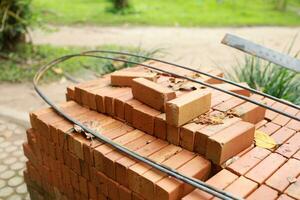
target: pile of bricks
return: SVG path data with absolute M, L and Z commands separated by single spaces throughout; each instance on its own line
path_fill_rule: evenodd
M 222 189 L 242 198 L 257 199 L 299 199 L 300 183 L 300 123 L 224 93 L 173 77 L 148 70 L 140 66 L 136 66 L 112 73 L 102 78 L 81 83 L 67 88 L 66 97 L 67 101 L 60 104 L 60 108 L 66 113 L 104 136 L 144 157 L 175 170 L 185 175 L 204 181 L 217 188 Z M 213 199 L 214 197 L 149 166 L 92 137 L 57 114 L 50 107 L 31 112 L 30 117 L 32 128 L 27 130 L 28 142 L 23 145 L 25 154 L 28 158 L 27 167 L 24 176 L 32 199 L 149 199 Z M 147 60 L 147 63 L 162 69 L 197 79 L 262 102 L 295 115 L 300 115 L 299 111 L 257 95 L 252 95 L 247 91 L 216 80 L 167 65 Z M 255 130 L 263 131 L 275 139 L 279 146 L 271 150 L 254 146 L 254 136 Z M 211 74 L 223 76 L 218 70 L 211 70 Z

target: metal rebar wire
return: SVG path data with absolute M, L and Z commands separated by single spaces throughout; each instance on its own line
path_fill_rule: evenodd
M 230 84 L 244 89 L 268 98 L 286 105 L 292 107 L 296 109 L 300 109 L 300 106 L 296 105 L 292 103 L 275 97 L 256 90 L 252 88 L 247 87 L 233 81 L 220 77 L 195 69 L 166 61 L 159 59 L 145 56 L 139 55 L 134 54 L 126 52 L 122 52 L 106 50 L 94 50 L 90 51 L 82 52 L 84 53 L 104 53 L 115 54 L 124 55 L 151 60 L 170 65 L 174 66 L 178 68 L 185 69 L 191 71 L 210 77 L 218 80 L 223 81 Z
M 206 83 L 202 81 L 191 78 L 181 75 L 155 67 L 145 64 L 132 61 L 126 60 L 119 58 L 115 58 L 104 56 L 91 55 L 86 52 L 81 53 L 83 54 L 78 54 L 68 55 L 72 57 L 76 56 L 91 57 L 103 59 L 107 59 L 117 61 L 133 64 L 142 66 L 158 71 L 185 79 L 194 82 L 205 86 L 225 93 L 241 99 L 252 103 L 272 111 L 290 118 L 295 120 L 300 121 L 300 118 L 280 110 L 276 109 L 245 96 L 229 91 L 219 88 L 211 84 Z
M 203 191 L 213 195 L 221 199 L 226 200 L 230 200 L 232 199 L 237 200 L 241 200 L 241 198 L 236 197 L 229 193 L 218 189 L 207 184 L 206 183 L 194 178 L 186 176 L 166 166 L 157 163 L 147 158 L 143 157 L 136 153 L 122 146 L 107 138 L 95 131 L 87 127 L 77 120 L 73 118 L 68 115 L 51 101 L 38 87 L 39 81 L 47 70 L 55 65 L 71 58 L 76 57 L 83 56 L 94 57 L 94 56 L 78 54 L 74 54 L 72 55 L 64 56 L 53 61 L 41 67 L 35 75 L 33 82 L 34 87 L 36 91 L 43 100 L 54 109 L 57 113 L 65 118 L 69 121 L 81 127 L 85 131 L 93 135 L 104 142 L 110 144 L 115 148 L 138 160 L 147 164 L 171 176 L 176 178 L 197 188 Z M 109 57 L 102 59 L 110 59 Z

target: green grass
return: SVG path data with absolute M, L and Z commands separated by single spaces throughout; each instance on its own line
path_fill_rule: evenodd
M 288 25 L 293 26 L 300 25 L 300 15 L 298 14 L 300 10 L 300 0 L 289 0 L 290 3 L 286 12 L 280 12 L 275 9 L 274 0 L 222 0 L 221 3 L 217 3 L 217 0 L 131 0 L 133 8 L 123 15 L 110 12 L 111 3 L 106 0 L 33 0 L 33 7 L 42 19 L 49 23 L 56 24 L 70 25 L 77 24 L 112 25 L 128 24 L 133 25 L 182 26 L 236 26 L 259 25 Z
M 300 105 L 300 74 L 280 66 L 262 60 L 256 57 L 252 56 L 245 56 L 244 62 L 242 63 L 239 62 L 238 65 L 233 68 L 233 72 L 225 72 L 226 77 L 234 81 L 239 82 L 246 82 L 250 87 L 279 98 L 287 100 L 296 104 Z
M 18 82 L 31 81 L 34 75 L 40 66 L 47 63 L 56 58 L 69 54 L 79 53 L 84 51 L 91 50 L 83 47 L 57 47 L 46 45 L 39 45 L 35 46 L 27 45 L 23 45 L 18 47 L 17 51 L 13 53 L 0 53 L 0 82 Z M 121 68 L 133 66 L 119 62 L 115 62 L 108 60 L 81 57 L 69 60 L 55 66 L 54 71 L 50 70 L 46 73 L 44 81 L 48 82 L 55 80 L 64 76 L 68 78 L 70 76 L 81 77 L 85 74 L 92 74 L 99 76 Z M 146 51 L 139 48 L 112 46 L 97 47 L 98 50 L 117 50 L 129 52 L 150 57 L 157 53 L 160 50 Z M 122 55 L 121 59 L 128 59 L 137 62 L 145 61 L 143 59 L 133 58 L 127 58 Z M 108 55 L 112 57 L 114 56 Z

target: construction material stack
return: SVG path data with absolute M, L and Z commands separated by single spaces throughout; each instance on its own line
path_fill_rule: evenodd
M 160 164 L 176 170 L 184 175 L 204 181 L 220 189 L 224 189 L 242 198 L 249 197 L 256 199 L 267 192 L 276 198 L 280 195 L 298 198 L 297 187 L 287 180 L 281 182 L 279 177 L 294 176 L 295 182 L 299 182 L 300 167 L 299 154 L 299 123 L 232 96 L 185 80 L 136 66 L 118 71 L 101 78 L 68 87 L 66 95 L 67 101 L 60 104 L 60 108 L 73 118 L 120 145 Z M 28 142 L 23 145 L 25 155 L 29 158 L 24 176 L 32 199 L 138 199 L 210 199 L 214 197 L 199 190 L 121 152 L 108 144 L 104 143 L 62 117 L 49 107 L 30 113 L 31 128 L 27 130 Z M 147 61 L 147 63 L 159 68 L 197 79 L 263 102 L 263 97 L 251 94 L 246 90 L 195 73 L 152 61 Z M 276 149 L 270 150 L 254 146 L 254 137 L 256 128 L 275 137 L 282 145 Z M 267 104 L 279 107 L 278 103 L 268 100 Z M 211 74 L 222 76 L 220 72 L 212 69 Z M 289 108 L 287 112 L 300 113 Z M 290 174 L 284 174 L 288 169 Z

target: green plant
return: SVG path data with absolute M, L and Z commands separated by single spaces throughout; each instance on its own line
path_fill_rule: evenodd
M 30 7 L 31 0 L 0 0 L 0 20 L 1 18 L 0 25 L 0 51 L 14 50 L 17 44 L 20 43 L 25 42 L 25 35 L 28 30 L 28 26 L 30 25 L 32 16 L 31 12 Z
M 282 67 L 262 60 L 256 57 L 252 56 L 245 56 L 244 64 L 239 63 L 236 67 L 233 68 L 233 72 L 227 72 L 226 77 L 237 82 L 246 82 L 250 87 L 271 95 L 280 98 L 285 99 L 294 103 L 300 104 L 300 77 L 297 73 Z

